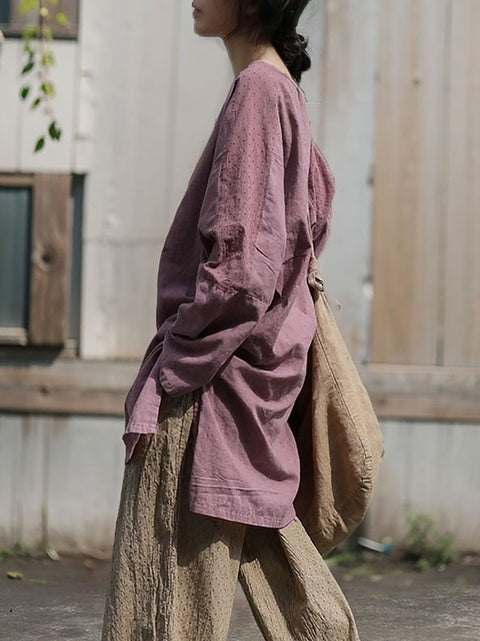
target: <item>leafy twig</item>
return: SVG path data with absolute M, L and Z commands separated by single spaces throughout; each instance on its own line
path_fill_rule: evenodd
M 59 141 L 63 132 L 57 122 L 53 102 L 56 92 L 50 73 L 52 67 L 55 63 L 55 58 L 51 46 L 53 39 L 52 29 L 47 23 L 51 10 L 57 24 L 64 26 L 69 24 L 69 20 L 63 11 L 54 11 L 53 7 L 58 6 L 58 0 L 21 0 L 20 11 L 23 15 L 35 11 L 37 22 L 26 25 L 23 32 L 25 62 L 21 72 L 21 76 L 31 76 L 34 71 L 37 80 L 35 87 L 32 91 L 32 84 L 24 84 L 20 91 L 20 99 L 25 100 L 35 94 L 30 104 L 30 109 L 34 110 L 41 106 L 49 121 L 46 133 L 37 138 L 34 148 L 34 153 L 39 151 L 44 147 L 48 137 L 53 141 Z M 51 5 L 52 9 L 47 6 Z

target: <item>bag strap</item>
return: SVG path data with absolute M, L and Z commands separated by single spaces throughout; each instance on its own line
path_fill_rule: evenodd
M 312 290 L 323 292 L 325 291 L 324 282 L 319 273 L 317 259 L 315 253 L 313 237 L 310 221 L 310 203 L 308 203 L 307 210 L 307 224 L 308 230 L 311 249 L 311 254 L 307 277 L 308 284 Z

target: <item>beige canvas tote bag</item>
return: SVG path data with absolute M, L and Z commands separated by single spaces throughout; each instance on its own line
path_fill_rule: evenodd
M 298 516 L 319 551 L 323 553 L 347 538 L 363 519 L 371 499 L 381 460 L 384 453 L 384 442 L 372 404 L 337 326 L 326 296 L 323 282 L 318 272 L 317 263 L 311 238 L 312 252 L 308 274 L 308 281 L 314 302 L 317 320 L 317 328 L 309 350 L 306 380 L 289 420 L 297 442 L 301 467 L 300 487 L 295 500 L 295 508 Z

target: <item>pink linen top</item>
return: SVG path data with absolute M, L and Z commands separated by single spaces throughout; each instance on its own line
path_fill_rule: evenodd
M 312 228 L 316 253 L 322 249 L 328 234 L 335 180 L 312 138 L 304 94 L 294 80 L 266 61 L 254 60 L 234 80 L 191 177 L 164 244 L 159 263 L 156 320 L 157 330 L 147 349 L 136 378 L 125 400 L 125 464 L 129 461 L 141 433 L 155 433 L 162 393 L 174 397 L 194 392 L 195 408 L 192 430 L 193 457 L 190 478 L 190 509 L 196 513 L 254 525 L 281 528 L 295 517 L 293 502 L 299 485 L 300 464 L 295 440 L 287 421 L 305 378 L 307 354 L 317 322 L 306 276 L 310 254 L 308 224 Z

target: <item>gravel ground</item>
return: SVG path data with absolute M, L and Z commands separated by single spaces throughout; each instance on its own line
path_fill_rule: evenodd
M 362 641 L 480 641 L 480 557 L 466 557 L 441 571 L 433 570 L 419 573 L 408 564 L 381 556 L 371 556 L 362 562 L 347 566 L 333 566 L 332 570 L 349 600 L 356 619 Z M 80 557 L 62 556 L 56 561 L 50 559 L 17 556 L 0 561 L 0 641 L 100 641 L 103 602 L 110 565 L 108 561 L 85 556 Z M 238 587 L 228 641 L 262 641 L 261 637 L 240 588 Z M 9 579 L 6 572 L 20 572 L 23 576 L 19 579 Z

